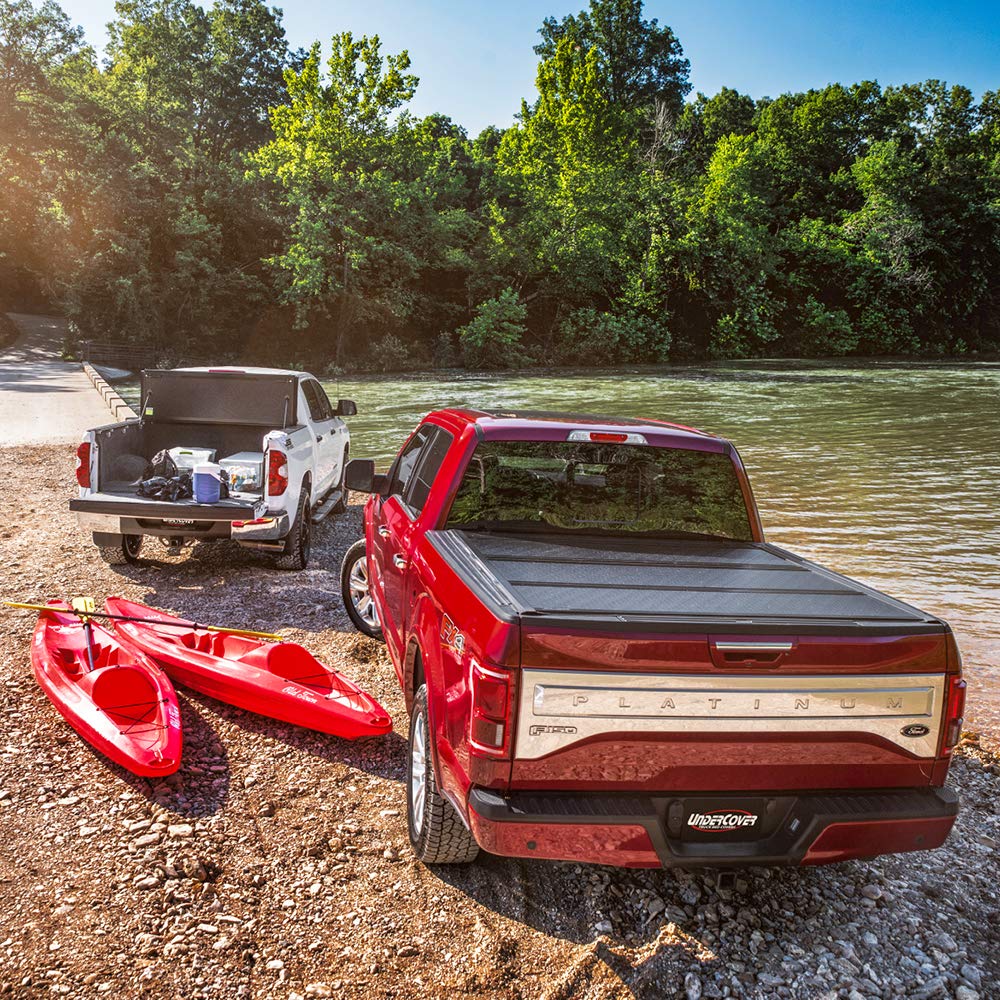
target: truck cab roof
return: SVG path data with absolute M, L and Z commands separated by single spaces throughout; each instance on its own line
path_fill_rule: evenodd
M 583 429 L 594 432 L 639 434 L 649 438 L 651 444 L 668 445 L 708 451 L 727 452 L 732 450 L 732 444 L 719 436 L 684 425 L 651 418 L 635 418 L 533 410 L 479 409 L 452 408 L 437 411 L 431 415 L 458 426 L 474 425 L 479 436 L 486 440 L 513 437 L 528 439 L 534 436 L 546 439 L 561 439 L 573 431 Z

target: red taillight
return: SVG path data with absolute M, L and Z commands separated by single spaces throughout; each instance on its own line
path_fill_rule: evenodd
M 76 479 L 80 487 L 88 490 L 91 486 L 90 473 L 91 443 L 85 440 L 78 446 L 76 454 L 77 458 L 77 463 L 75 471 Z
M 276 449 L 271 449 L 268 453 L 268 494 L 272 496 L 280 496 L 285 492 L 288 486 L 288 475 L 287 456 L 282 452 Z
M 964 721 L 964 710 L 967 684 L 965 680 L 960 677 L 952 677 L 949 689 L 947 711 L 945 721 L 945 731 L 943 749 L 947 753 L 957 744 L 960 738 Z
M 471 684 L 472 698 L 470 728 L 470 743 L 474 749 L 496 755 L 503 755 L 509 743 L 509 722 L 513 687 L 511 675 L 505 671 L 484 667 L 474 661 L 471 665 Z
M 624 433 L 600 432 L 590 432 L 589 437 L 590 441 L 604 443 L 625 443 L 628 439 L 628 434 Z

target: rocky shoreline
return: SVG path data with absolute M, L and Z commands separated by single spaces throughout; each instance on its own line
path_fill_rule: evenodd
M 352 632 L 339 602 L 339 557 L 359 533 L 359 508 L 317 529 L 313 567 L 299 574 L 278 572 L 259 556 L 228 546 L 200 546 L 174 558 L 153 541 L 142 566 L 113 569 L 104 565 L 66 511 L 73 450 L 62 446 L 4 450 L 5 490 L 0 499 L 1 598 L 24 600 L 118 593 L 210 620 L 285 632 L 366 686 L 393 714 L 399 733 L 384 739 L 349 743 L 262 719 L 181 689 L 185 745 L 182 771 L 161 783 L 137 778 L 100 759 L 68 728 L 37 688 L 28 661 L 32 616 L 8 614 L 0 644 L 0 997 L 253 998 L 469 996 L 515 998 L 739 998 L 999 998 L 1000 760 L 988 740 L 967 737 L 957 751 L 950 781 L 963 797 L 959 822 L 941 850 L 814 869 L 746 869 L 729 884 L 712 871 L 632 871 L 489 858 L 473 868 L 429 870 L 413 860 L 407 843 L 403 786 L 406 714 L 383 647 Z

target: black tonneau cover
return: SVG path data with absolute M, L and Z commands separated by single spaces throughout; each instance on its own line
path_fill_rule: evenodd
M 427 538 L 484 603 L 502 620 L 531 619 L 533 623 L 633 630 L 667 627 L 675 631 L 717 630 L 778 633 L 939 632 L 946 628 L 940 621 L 908 605 L 772 545 L 721 540 L 664 540 L 475 532 L 451 529 L 429 532 Z

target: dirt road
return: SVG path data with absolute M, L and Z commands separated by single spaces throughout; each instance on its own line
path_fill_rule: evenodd
M 121 594 L 203 619 L 283 631 L 361 683 L 394 714 L 396 735 L 353 744 L 263 719 L 180 689 L 185 761 L 178 775 L 160 783 L 134 777 L 90 751 L 47 703 L 30 674 L 29 647 L 33 618 L 23 613 L 5 615 L 0 641 L 0 996 L 180 1000 L 455 997 L 563 1000 L 686 998 L 987 998 L 1000 996 L 997 884 L 1000 880 L 1000 761 L 974 742 L 961 749 L 951 773 L 964 805 L 949 844 L 937 851 L 815 869 L 742 871 L 732 889 L 719 889 L 714 872 L 629 871 L 487 858 L 472 868 L 429 869 L 414 861 L 407 842 L 404 795 L 406 715 L 384 647 L 351 631 L 338 596 L 338 560 L 360 531 L 359 507 L 317 529 L 313 567 L 302 573 L 279 573 L 262 558 L 225 544 L 199 547 L 176 558 L 149 544 L 142 566 L 107 568 L 69 517 L 72 448 L 56 447 L 5 449 L 6 489 L 0 493 L 0 597 L 34 601 L 56 596 Z
M 57 317 L 17 314 L 10 315 L 21 330 L 20 338 L 0 353 L 0 448 L 12 445 L 78 442 L 85 429 L 112 421 L 109 412 L 78 364 L 62 361 L 60 357 L 65 331 L 65 321 Z

